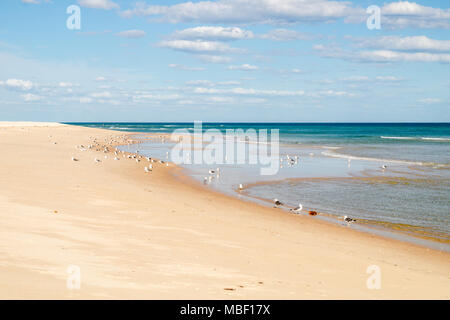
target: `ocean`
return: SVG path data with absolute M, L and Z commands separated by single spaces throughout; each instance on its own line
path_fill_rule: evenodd
M 379 233 L 449 251 L 450 245 L 450 123 L 245 123 L 202 123 L 203 130 L 216 129 L 224 133 L 229 129 L 255 129 L 257 133 L 261 129 L 279 129 L 280 163 L 276 174 L 262 176 L 259 164 L 240 163 L 228 164 L 182 164 L 187 174 L 220 192 L 270 205 L 273 198 L 277 198 L 289 208 L 301 204 L 305 210 L 313 210 L 321 213 L 320 217 L 347 226 L 342 220 L 342 216 L 347 215 L 358 221 L 350 227 L 365 231 Z M 151 133 L 171 133 L 177 129 L 185 129 L 192 133 L 194 129 L 194 123 L 74 123 L 78 125 L 130 132 Z M 171 151 L 177 142 L 158 139 L 146 139 L 145 134 L 135 136 L 144 140 L 140 144 L 122 147 L 124 150 L 170 161 Z M 214 176 L 210 174 L 209 170 L 215 170 Z M 239 191 L 240 183 L 244 188 Z

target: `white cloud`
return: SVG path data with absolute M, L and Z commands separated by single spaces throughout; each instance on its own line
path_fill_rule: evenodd
M 341 81 L 356 82 L 397 82 L 405 80 L 402 78 L 397 77 L 393 76 L 377 76 L 373 78 L 371 78 L 367 76 L 348 76 L 350 77 L 342 78 Z
M 404 51 L 421 51 L 444 52 L 450 52 L 450 40 L 437 40 L 429 38 L 425 36 L 412 36 L 408 37 L 390 36 L 386 36 L 382 37 L 365 40 L 359 40 L 356 45 L 360 47 L 371 48 L 377 48 L 389 50 Z
M 191 85 L 195 85 L 210 86 L 214 86 L 214 83 L 212 81 L 208 80 L 189 80 L 191 81 L 187 81 L 186 84 Z
M 121 37 L 134 39 L 137 38 L 141 38 L 145 36 L 146 34 L 146 32 L 142 30 L 128 30 L 120 32 L 119 32 L 114 35 Z
M 34 4 L 38 4 L 41 3 L 37 0 L 21 0 L 22 3 Z
M 306 40 L 311 38 L 311 37 L 303 33 L 298 32 L 294 30 L 282 29 L 273 29 L 275 30 L 271 30 L 265 34 L 261 35 L 260 38 L 264 39 L 268 39 L 276 41 L 287 41 L 302 40 Z
M 139 16 L 156 16 L 161 18 L 162 20 L 174 23 L 183 22 L 218 23 L 258 23 L 271 24 L 305 22 L 322 21 L 331 21 L 351 15 L 355 13 L 355 9 L 349 6 L 349 2 L 343 2 L 323 0 L 219 0 L 215 1 L 186 2 L 168 6 L 150 5 L 143 3 L 137 3 L 133 9 L 127 10 L 121 13 L 126 17 Z
M 331 97 L 353 97 L 356 95 L 350 92 L 344 91 L 326 90 L 314 92 L 306 92 L 303 90 L 270 90 L 247 88 L 238 87 L 232 88 L 222 89 L 207 87 L 196 87 L 192 89 L 192 93 L 199 94 L 226 94 L 233 95 L 250 96 L 277 97 L 300 97 L 300 96 L 316 98 Z
M 404 1 L 399 1 L 397 2 L 392 2 L 385 5 L 381 8 L 382 24 L 392 28 L 404 28 L 408 27 L 421 28 L 450 28 L 450 9 L 443 9 L 424 6 L 414 2 Z
M 181 97 L 177 94 L 159 94 L 145 93 L 143 94 L 135 95 L 132 97 L 133 101 L 138 102 L 144 102 L 147 100 L 153 100 L 157 101 L 162 100 L 175 100 L 180 98 Z
M 59 87 L 68 88 L 72 87 L 73 85 L 72 83 L 68 82 L 60 82 L 59 85 Z
M 329 22 L 344 18 L 345 22 L 356 23 L 365 23 L 367 16 L 366 9 L 348 1 L 314 0 L 220 0 L 214 1 L 185 2 L 166 6 L 147 4 L 139 1 L 134 8 L 123 11 L 122 15 L 126 17 L 139 16 L 149 16 L 173 23 L 186 22 L 209 23 L 237 23 L 284 24 L 318 22 Z M 443 9 L 430 7 L 407 1 L 396 1 L 385 4 L 381 9 L 382 19 L 382 27 L 391 28 L 404 28 L 408 27 L 421 28 L 450 28 L 450 9 Z
M 437 62 L 446 63 L 450 62 L 450 54 L 446 53 L 413 52 L 406 52 L 387 50 L 359 51 L 350 51 L 344 50 L 338 47 L 326 47 L 322 45 L 317 45 L 313 47 L 322 57 L 335 58 L 359 62 L 403 62 L 401 61 L 410 62 Z
M 28 93 L 23 95 L 22 94 L 22 99 L 23 97 L 24 101 L 29 102 L 37 101 L 42 99 L 42 97 L 34 94 Z
M 232 60 L 230 57 L 226 56 L 210 55 L 203 54 L 201 55 L 196 55 L 199 59 L 206 62 L 215 63 L 228 63 Z
M 251 31 L 247 31 L 237 27 L 206 26 L 200 26 L 198 27 L 190 28 L 174 32 L 172 37 L 176 39 L 184 39 L 189 40 L 196 39 L 205 40 L 222 41 L 237 40 L 253 38 L 254 36 Z
M 349 77 L 343 78 L 341 79 L 342 81 L 357 82 L 369 81 L 370 79 L 369 77 L 365 76 L 351 76 Z
M 106 81 L 106 78 L 102 76 L 97 76 L 99 77 L 95 78 L 95 81 Z
M 32 89 L 34 85 L 33 84 L 31 81 L 18 79 L 9 79 L 4 82 L 2 82 L 3 84 L 4 85 L 10 88 L 12 88 L 24 90 L 28 90 Z
M 282 90 L 264 90 L 249 88 L 243 88 L 239 87 L 227 89 L 221 89 L 201 87 L 197 87 L 192 91 L 197 94 L 225 94 L 248 95 L 256 95 L 279 96 L 302 96 L 306 94 L 303 90 L 294 91 Z
M 88 97 L 80 97 L 79 100 L 80 103 L 90 103 L 94 100 L 92 98 Z
M 91 94 L 92 97 L 97 98 L 108 98 L 112 97 L 112 94 L 108 91 L 104 91 L 102 92 L 95 92 Z
M 315 96 L 322 96 L 337 97 L 341 97 L 345 96 L 347 97 L 351 97 L 355 96 L 355 94 L 344 91 L 324 90 L 326 91 L 320 91 L 316 93 L 313 93 L 310 95 Z
M 85 7 L 98 9 L 111 10 L 109 9 L 119 8 L 119 7 L 115 2 L 108 0 L 77 0 L 80 5 L 80 6 Z
M 425 99 L 420 99 L 419 102 L 426 104 L 434 104 L 441 103 L 442 101 L 442 99 L 436 98 L 423 98 Z
M 201 71 L 205 70 L 204 68 L 200 67 L 191 67 L 183 65 L 177 64 L 171 64 L 167 65 L 171 68 L 180 69 L 180 70 L 189 71 Z
M 225 86 L 232 85 L 238 85 L 242 84 L 238 81 L 231 80 L 227 81 L 221 81 L 217 82 L 217 85 L 221 85 Z
M 230 97 L 217 96 L 213 96 L 208 99 L 209 100 L 212 102 L 217 103 L 229 103 L 234 101 L 234 99 Z
M 258 70 L 259 68 L 260 67 L 248 64 L 241 64 L 243 65 L 239 65 L 229 66 L 228 69 L 231 70 L 238 70 L 247 71 Z
M 240 85 L 240 83 L 241 82 L 232 80 L 224 81 L 213 82 L 209 80 L 190 80 L 186 82 L 187 85 L 194 86 L 204 86 L 206 87 L 221 86 Z
M 220 42 L 212 41 L 207 41 L 197 40 L 193 41 L 189 40 L 166 40 L 168 41 L 163 41 L 158 44 L 158 46 L 175 50 L 193 53 L 217 53 L 236 52 L 240 50 L 232 48 L 225 44 Z
M 404 52 L 400 52 L 388 50 L 378 50 L 374 51 L 366 51 L 358 53 L 359 58 L 364 61 L 383 62 L 408 61 L 406 62 L 442 62 L 446 63 L 450 62 L 450 54 L 440 54 L 420 52 L 414 53 Z
M 377 76 L 374 78 L 378 81 L 387 82 L 395 82 L 402 81 L 405 79 L 393 76 Z

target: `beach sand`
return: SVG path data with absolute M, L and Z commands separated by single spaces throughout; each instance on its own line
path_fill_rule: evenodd
M 149 163 L 120 157 L 120 161 L 113 161 L 114 155 L 93 150 L 81 151 L 75 146 L 92 144 L 91 136 L 100 142 L 123 134 L 119 132 L 65 125 L 60 126 L 25 123 L 4 125 L 0 125 L 0 299 L 295 299 L 448 299 L 450 295 L 450 254 L 357 231 L 304 215 L 291 215 L 279 209 L 265 207 L 214 192 L 180 175 L 180 168 L 156 165 L 152 173 L 145 173 L 143 168 Z M 381 289 L 368 289 L 366 282 L 370 275 L 365 272 L 370 265 L 379 266 L 381 273 Z M 78 266 L 81 272 L 81 289 L 69 290 L 66 285 L 69 266 Z M 71 161 L 72 156 L 80 161 Z

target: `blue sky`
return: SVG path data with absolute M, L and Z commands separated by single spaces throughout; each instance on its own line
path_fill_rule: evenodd
M 2 0 L 0 4 L 0 120 L 69 121 L 201 121 L 340 122 L 441 122 L 450 122 L 450 2 L 442 0 L 410 2 L 403 1 L 253 0 L 180 1 L 60 0 Z M 71 30 L 66 27 L 66 8 L 76 4 L 81 10 L 81 30 Z M 368 16 L 366 8 L 374 4 L 381 8 L 381 30 L 368 30 L 366 23 Z

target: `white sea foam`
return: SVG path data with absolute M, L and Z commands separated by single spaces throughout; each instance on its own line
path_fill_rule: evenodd
M 433 137 L 423 137 L 420 139 L 425 140 L 440 141 L 450 141 L 450 138 L 441 138 L 435 137 L 437 138 Z
M 381 139 L 401 140 L 421 140 L 440 141 L 450 141 L 450 138 L 438 137 L 406 137 L 388 136 L 380 136 Z
M 402 140 L 416 140 L 419 138 L 415 137 L 404 137 L 388 136 L 380 136 L 380 138 L 385 139 Z
M 411 165 L 436 165 L 433 163 L 421 162 L 409 161 L 405 160 L 387 159 L 381 158 L 363 157 L 344 154 L 331 151 L 323 151 L 322 154 L 326 156 L 337 158 L 349 159 L 353 160 L 357 160 L 372 161 L 376 162 L 393 163 Z

